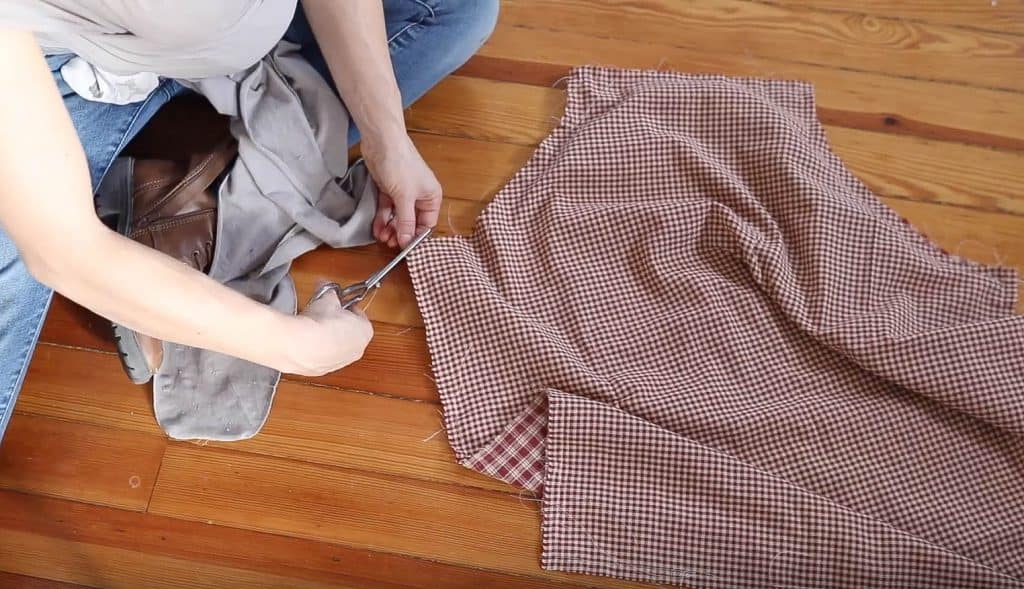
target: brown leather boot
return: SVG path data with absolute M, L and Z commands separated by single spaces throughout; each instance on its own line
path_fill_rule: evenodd
M 216 230 L 217 197 L 214 184 L 229 167 L 237 154 L 237 142 L 230 134 L 226 125 L 222 125 L 219 133 L 211 134 L 209 123 L 196 130 L 196 135 L 181 137 L 182 133 L 189 134 L 188 125 L 180 125 L 182 109 L 202 108 L 185 103 L 174 116 L 158 119 L 144 130 L 140 140 L 146 147 L 140 151 L 148 157 L 123 156 L 117 159 L 106 175 L 97 193 L 98 212 L 103 220 L 120 233 L 142 244 L 164 253 L 204 273 L 208 271 L 213 258 Z M 153 342 L 129 329 L 115 324 L 114 335 L 124 368 L 132 382 L 139 384 L 149 381 L 153 373 L 140 344 L 141 339 L 152 349 Z M 197 144 L 195 140 L 200 134 L 204 139 Z M 185 118 L 194 122 L 203 118 Z M 177 118 L 178 124 L 169 123 Z

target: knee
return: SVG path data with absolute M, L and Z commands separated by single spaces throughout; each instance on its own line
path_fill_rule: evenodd
M 472 6 L 471 11 L 473 14 L 471 18 L 472 38 L 477 39 L 477 49 L 484 44 L 493 32 L 496 26 L 499 14 L 499 0 L 476 0 L 467 3 Z
M 434 17 L 450 26 L 453 32 L 454 42 L 451 48 L 454 53 L 458 53 L 463 61 L 467 60 L 484 44 L 494 31 L 497 22 L 499 11 L 499 0 L 443 0 L 439 5 Z

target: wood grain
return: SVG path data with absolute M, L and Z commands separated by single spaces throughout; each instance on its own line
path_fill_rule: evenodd
M 513 496 L 473 489 L 421 482 L 399 482 L 387 476 L 257 456 L 207 447 L 169 445 L 162 472 L 150 506 L 150 513 L 258 531 L 272 531 L 291 536 L 375 550 L 400 553 L 436 561 L 553 579 L 573 580 L 595 586 L 638 586 L 607 579 L 546 572 L 539 568 L 540 540 L 537 532 L 541 518 L 537 505 Z
M 344 587 L 354 589 L 433 589 L 437 587 L 468 589 L 483 587 L 519 589 L 570 588 L 578 585 L 448 565 L 426 560 L 279 535 L 113 509 L 72 502 L 0 491 L 0 546 L 17 548 L 0 550 L 0 568 L 17 571 L 21 574 L 53 578 L 100 587 L 135 589 L 154 587 L 241 588 Z M 44 584 L 38 589 L 65 589 Z
M 164 446 L 163 437 L 129 431 L 61 421 L 44 417 L 20 415 L 11 420 L 0 449 L 0 488 L 37 494 L 71 498 L 82 501 L 136 510 L 145 509 L 160 467 Z
M 36 577 L 32 577 L 3 572 L 0 572 L 0 587 L 7 589 L 86 589 L 84 585 L 80 585 L 49 580 Z
M 189 560 L 169 558 L 157 554 L 41 536 L 32 532 L 25 532 L 1 529 L 0 540 L 7 548 L 0 556 L 0 567 L 26 574 L 50 577 L 59 580 L 112 589 L 137 589 L 142 586 L 151 589 L 179 589 L 184 586 L 209 589 L 262 587 L 316 589 L 323 589 L 337 585 L 299 580 L 266 573 L 255 573 L 242 569 L 218 566 Z
M 285 380 L 296 382 L 307 382 L 337 388 L 364 391 L 382 395 L 436 402 L 436 395 L 430 373 L 430 365 L 423 328 L 380 322 L 374 322 L 375 335 L 361 360 L 337 372 L 314 378 L 285 375 Z M 47 343 L 100 351 L 113 354 L 115 350 L 114 344 L 108 333 L 97 333 L 93 326 L 107 322 L 58 295 L 54 297 L 40 340 Z
M 495 71 L 505 79 L 550 85 L 578 64 L 596 64 L 629 68 L 674 70 L 691 73 L 723 74 L 732 76 L 804 80 L 815 86 L 819 108 L 835 112 L 835 123 L 862 129 L 880 121 L 875 127 L 903 133 L 920 132 L 930 137 L 997 147 L 1024 149 L 1024 101 L 1017 92 L 975 88 L 947 83 L 899 78 L 886 75 L 764 59 L 755 55 L 739 57 L 662 44 L 602 38 L 570 32 L 507 27 L 499 29 L 461 74 L 485 77 L 493 65 L 487 61 L 474 68 L 475 61 L 492 59 L 525 64 Z M 481 98 L 481 94 L 463 87 L 460 103 L 473 104 Z M 547 65 L 544 80 L 538 80 L 531 69 L 531 64 Z M 532 96 L 528 108 L 540 100 L 540 96 Z M 887 117 L 896 120 L 899 124 L 884 125 Z M 445 109 L 451 114 L 459 113 L 462 109 Z M 511 97 L 504 95 L 502 102 L 507 104 Z M 527 94 L 515 94 L 521 101 Z
M 412 137 L 422 156 L 435 172 L 447 198 L 472 201 L 486 201 L 502 187 L 512 175 L 524 165 L 533 153 L 533 147 L 483 141 L 476 141 L 440 135 L 413 133 Z M 445 229 L 447 211 L 442 211 L 441 224 Z
M 279 386 L 269 420 L 256 438 L 224 445 L 241 451 L 377 473 L 518 494 L 520 490 L 457 465 L 446 439 L 438 405 L 285 382 Z M 35 435 L 48 432 L 39 429 L 49 425 L 55 432 L 84 432 L 95 438 L 101 434 L 116 435 L 122 443 L 140 446 L 134 439 L 158 439 L 162 452 L 163 434 L 153 417 L 149 390 L 130 384 L 119 371 L 116 358 L 87 351 L 42 345 L 23 389 L 12 427 L 13 442 L 0 447 L 0 458 L 7 451 L 34 466 L 14 465 L 0 472 L 0 487 L 27 489 L 31 481 L 35 490 L 56 488 L 76 482 L 67 478 L 65 463 L 77 468 L 79 463 L 63 457 L 61 462 L 41 461 L 32 447 Z M 108 499 L 104 503 L 144 508 L 154 477 L 141 472 L 142 486 L 137 504 L 109 499 L 115 493 L 106 487 L 95 469 L 78 469 L 71 471 L 99 488 L 88 497 L 98 494 Z M 99 462 L 108 460 L 95 442 L 86 446 L 75 441 L 70 447 Z M 125 460 L 111 461 L 105 468 L 115 473 L 138 461 L 127 449 L 118 449 Z M 5 484 L 5 470 L 23 475 L 21 485 Z M 120 492 L 120 477 L 112 477 L 111 487 Z M 86 377 L 95 385 L 86 389 L 78 385 Z M 159 452 L 152 457 L 153 469 L 159 464 Z
M 889 134 L 834 127 L 827 127 L 826 132 L 833 150 L 853 172 L 877 194 L 882 196 L 952 205 L 985 211 L 1024 215 L 1024 152 L 1012 152 Z
M 950 82 L 967 86 L 1024 90 L 1024 38 L 1017 35 L 975 30 L 940 24 L 902 20 L 877 15 L 827 11 L 750 0 L 718 0 L 714 2 L 691 0 L 603 1 L 581 0 L 550 0 L 544 4 L 545 19 L 538 23 L 535 3 L 530 0 L 504 0 L 500 35 L 513 28 L 543 29 L 606 39 L 684 48 L 701 53 L 728 56 L 737 61 L 752 59 L 811 64 L 837 69 L 873 72 L 899 77 Z
M 1021 271 L 1024 277 L 1024 217 L 981 212 L 968 209 L 925 203 L 884 198 L 885 203 L 909 220 L 921 232 L 942 248 L 953 254 L 982 264 L 1011 267 Z M 1017 309 L 1024 311 L 1024 299 Z
M 862 0 L 856 3 L 851 3 L 844 0 L 757 0 L 765 3 L 812 8 L 843 13 L 866 14 L 924 22 L 946 24 L 966 29 L 983 30 L 1020 34 L 1024 34 L 1024 0 L 994 0 L 971 2 L 960 0 Z

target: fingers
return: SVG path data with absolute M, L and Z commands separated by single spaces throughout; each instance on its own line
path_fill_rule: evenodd
M 387 242 L 390 237 L 391 228 L 390 223 L 394 213 L 394 202 L 390 195 L 383 192 L 378 192 L 378 205 L 376 214 L 373 220 L 373 234 L 376 239 L 381 242 Z
M 402 198 L 395 202 L 395 217 L 393 221 L 393 225 L 397 233 L 397 245 L 404 247 L 413 238 L 416 228 L 416 200 L 413 198 Z
M 437 186 L 436 190 L 434 191 L 425 198 L 418 201 L 416 206 L 418 213 L 417 215 L 416 228 L 417 233 L 436 226 L 438 221 L 442 202 L 442 196 L 440 186 Z

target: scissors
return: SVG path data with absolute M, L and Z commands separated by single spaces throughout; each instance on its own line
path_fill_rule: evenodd
M 343 287 L 337 283 L 327 283 L 320 287 L 309 300 L 310 304 L 331 292 L 335 293 L 341 303 L 342 308 L 347 310 L 365 298 L 374 288 L 379 288 L 383 279 L 421 243 L 433 233 L 433 229 L 427 229 L 415 237 L 397 256 L 381 269 L 362 282 Z

